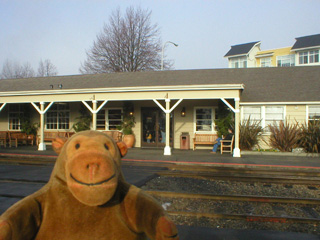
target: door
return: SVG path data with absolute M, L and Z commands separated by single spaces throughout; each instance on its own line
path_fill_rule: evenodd
M 161 109 L 157 108 L 142 108 L 142 142 L 141 146 L 144 147 L 150 147 L 161 148 L 165 147 L 166 138 L 165 134 L 166 130 L 165 131 L 166 121 L 166 115 Z M 173 126 L 172 122 L 172 117 L 171 115 L 170 126 L 170 144 L 171 146 L 172 138 L 172 126 Z

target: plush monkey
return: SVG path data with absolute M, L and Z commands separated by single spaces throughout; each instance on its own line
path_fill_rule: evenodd
M 84 131 L 74 135 L 66 143 L 61 139 L 53 140 L 53 147 L 59 155 L 48 183 L 38 191 L 16 203 L 0 216 L 0 240 L 26 240 L 30 239 L 53 240 L 88 240 L 128 240 L 149 239 L 163 240 L 167 239 L 174 240 L 178 239 L 176 226 L 171 222 L 160 205 L 151 197 L 138 188 L 127 183 L 124 179 L 121 169 L 121 158 L 127 153 L 127 147 L 123 142 L 115 143 L 112 138 L 100 132 L 94 131 Z

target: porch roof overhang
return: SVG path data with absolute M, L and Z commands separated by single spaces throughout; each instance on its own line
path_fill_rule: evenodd
M 244 84 L 206 84 L 204 85 L 187 85 L 165 86 L 152 86 L 130 87 L 97 88 L 85 89 L 71 89 L 49 90 L 25 91 L 18 91 L 0 92 L 0 103 L 17 103 L 40 102 L 66 102 L 87 101 L 98 100 L 96 101 L 109 100 L 117 101 L 126 100 L 141 100 L 164 99 L 168 98 L 173 99 L 208 99 L 231 98 L 240 98 L 240 93 L 244 88 Z

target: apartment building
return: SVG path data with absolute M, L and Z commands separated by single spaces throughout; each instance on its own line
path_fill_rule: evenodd
M 320 65 L 319 57 L 320 45 L 320 34 L 312 35 L 295 38 L 297 39 L 295 43 L 292 47 L 287 47 L 268 50 L 261 51 L 260 47 L 262 42 L 259 41 L 231 46 L 231 48 L 224 57 L 228 58 L 228 68 L 240 68 L 263 67 L 280 67 L 303 66 L 307 66 Z

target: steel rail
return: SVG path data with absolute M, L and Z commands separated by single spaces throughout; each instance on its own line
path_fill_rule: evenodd
M 218 180 L 230 181 L 251 182 L 260 182 L 269 183 L 292 184 L 315 185 L 320 185 L 320 178 L 315 178 L 289 177 L 279 175 L 279 176 L 262 175 L 256 176 L 251 176 L 247 175 L 243 176 L 237 175 L 239 176 L 231 175 L 223 175 L 223 173 L 219 174 L 206 173 L 200 172 L 179 172 L 163 171 L 158 173 L 158 175 L 163 176 L 172 177 L 195 178 L 199 179 Z
M 273 203 L 295 204 L 299 204 L 320 205 L 320 199 L 304 198 L 290 198 L 284 197 L 262 196 L 240 195 L 222 195 L 204 194 L 182 193 L 162 191 L 144 191 L 152 196 L 156 196 L 169 198 L 173 198 L 196 199 L 201 199 L 217 201 L 241 201 L 250 202 Z
M 171 211 L 167 211 L 167 213 L 171 216 L 176 216 L 193 217 L 200 218 L 202 217 L 214 219 L 244 220 L 248 222 L 261 222 L 282 223 L 296 223 L 313 224 L 317 224 L 317 226 L 320 222 L 320 219 L 312 218 L 287 217 L 279 217 L 265 216 L 257 215 L 235 214 L 223 214 L 205 213 L 191 212 Z

